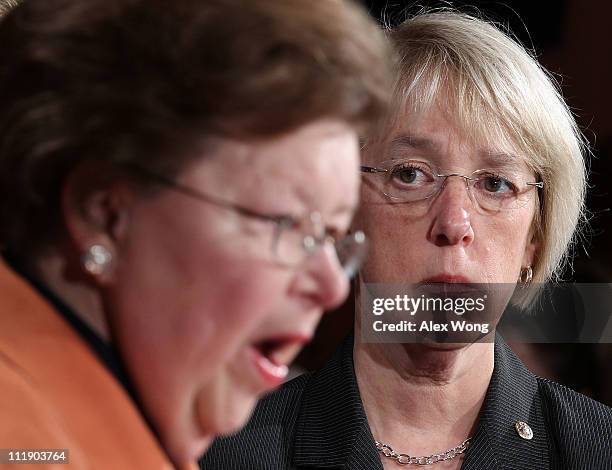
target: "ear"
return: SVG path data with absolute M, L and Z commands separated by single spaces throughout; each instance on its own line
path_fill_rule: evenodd
M 76 259 L 81 259 L 83 254 L 93 245 L 101 245 L 108 250 L 114 260 L 102 274 L 94 276 L 97 283 L 104 285 L 113 282 L 116 260 L 120 257 L 121 248 L 128 235 L 130 219 L 130 211 L 136 195 L 125 178 L 120 178 L 118 171 L 105 164 L 98 162 L 84 162 L 75 168 L 67 177 L 62 188 L 62 213 L 70 247 L 76 251 Z

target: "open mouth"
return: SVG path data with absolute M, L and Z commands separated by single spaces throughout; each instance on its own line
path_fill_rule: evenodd
M 266 381 L 274 385 L 281 383 L 287 377 L 288 371 L 288 366 L 298 354 L 302 347 L 308 339 L 301 336 L 284 337 L 267 338 L 254 344 L 252 347 L 255 353 L 255 362 L 256 366 Z
M 255 348 L 259 351 L 261 355 L 268 359 L 273 363 L 277 365 L 289 365 L 297 355 L 306 342 L 306 340 L 302 338 L 292 337 L 278 337 L 276 338 L 268 338 L 255 344 Z

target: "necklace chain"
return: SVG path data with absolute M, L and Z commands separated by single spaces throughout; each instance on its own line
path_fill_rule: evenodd
M 394 460 L 401 465 L 418 465 L 422 466 L 431 465 L 438 462 L 452 459 L 466 451 L 471 439 L 471 437 L 455 447 L 444 452 L 427 456 L 416 457 L 401 453 L 399 454 L 389 445 L 375 440 L 376 449 L 386 457 Z

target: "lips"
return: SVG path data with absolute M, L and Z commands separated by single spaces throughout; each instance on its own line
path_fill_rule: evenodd
M 472 297 L 476 295 L 482 295 L 484 292 L 482 284 L 475 284 L 467 277 L 460 275 L 444 273 L 424 279 L 418 283 L 417 291 L 429 296 L 450 297 Z
M 309 341 L 310 337 L 299 335 L 284 335 L 286 336 L 271 337 L 255 343 L 252 347 L 252 355 L 255 367 L 262 377 L 267 385 L 271 387 L 275 387 L 281 384 L 286 378 L 289 370 L 288 366 L 297 355 L 305 343 Z
M 458 283 L 469 284 L 471 281 L 466 277 L 461 275 L 457 275 L 442 273 L 444 274 L 439 274 L 423 280 L 419 283 L 422 284 L 447 283 L 451 284 L 454 283 Z
M 287 365 L 275 363 L 272 359 L 258 351 L 255 347 L 253 350 L 253 359 L 256 369 L 263 378 L 266 383 L 271 387 L 275 387 L 281 384 L 287 376 L 288 372 L 288 368 Z

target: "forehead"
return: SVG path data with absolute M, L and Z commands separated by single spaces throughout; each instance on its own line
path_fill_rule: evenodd
M 232 140 L 218 139 L 213 150 L 191 171 L 197 173 L 196 178 L 200 187 L 206 185 L 207 190 L 226 198 L 272 209 L 285 205 L 287 210 L 298 211 L 313 209 L 325 210 L 325 205 L 345 203 L 350 206 L 356 204 L 357 187 L 359 182 L 357 137 L 353 129 L 341 123 L 323 121 L 311 124 L 280 137 L 258 141 L 244 142 Z
M 529 165 L 525 153 L 500 123 L 492 123 L 485 128 L 476 118 L 472 123 L 457 116 L 461 113 L 443 111 L 437 105 L 426 112 L 398 113 L 380 143 L 382 147 L 377 159 L 379 161 L 415 157 L 427 159 L 439 166 L 457 165 L 476 169 L 486 167 L 518 167 L 528 169 Z

